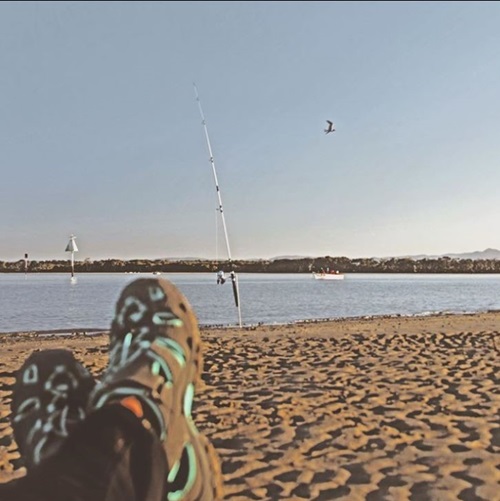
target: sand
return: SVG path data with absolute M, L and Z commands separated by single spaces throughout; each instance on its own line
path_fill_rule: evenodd
M 225 484 L 225 499 L 398 500 L 480 500 L 491 501 L 500 499 L 500 312 L 470 315 L 442 315 L 413 318 L 404 317 L 345 320 L 240 329 L 202 330 L 205 357 L 203 382 L 197 392 L 194 415 L 197 427 L 211 439 L 220 457 Z M 9 417 L 11 393 L 15 372 L 32 350 L 67 346 L 97 377 L 106 365 L 107 337 L 103 334 L 90 336 L 81 334 L 63 337 L 22 334 L 0 336 L 0 482 L 25 474 L 12 434 Z

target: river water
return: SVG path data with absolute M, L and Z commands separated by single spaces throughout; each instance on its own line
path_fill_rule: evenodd
M 500 275 L 479 275 L 347 274 L 344 281 L 317 281 L 309 274 L 242 274 L 238 275 L 243 324 L 272 323 L 285 323 L 301 320 L 399 314 L 404 315 L 422 315 L 439 312 L 476 312 L 500 309 Z M 123 287 L 137 277 L 154 277 L 150 274 L 111 274 L 91 273 L 77 275 L 77 284 L 71 284 L 69 274 L 48 273 L 44 274 L 0 274 L 0 332 L 11 332 L 23 330 L 107 329 L 114 314 L 114 305 Z M 171 273 L 160 276 L 174 282 L 186 296 L 193 307 L 201 325 L 236 325 L 238 321 L 237 311 L 234 305 L 230 280 L 222 286 L 216 284 L 215 274 Z

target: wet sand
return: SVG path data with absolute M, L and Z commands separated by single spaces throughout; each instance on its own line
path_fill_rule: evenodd
M 357 319 L 238 329 L 206 329 L 201 332 L 204 343 L 204 376 L 195 401 L 194 416 L 197 427 L 211 439 L 220 457 L 225 484 L 225 499 L 398 500 L 500 500 L 500 312 L 479 314 Z M 56 337 L 25 333 L 0 336 L 0 482 L 25 474 L 10 427 L 10 401 L 15 372 L 33 350 L 67 346 L 98 377 L 107 362 L 107 338 L 105 334 Z

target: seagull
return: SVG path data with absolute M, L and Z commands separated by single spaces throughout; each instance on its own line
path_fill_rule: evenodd
M 327 120 L 326 121 L 328 124 L 328 128 L 326 129 L 324 129 L 325 134 L 336 131 L 335 130 L 334 125 L 331 121 Z

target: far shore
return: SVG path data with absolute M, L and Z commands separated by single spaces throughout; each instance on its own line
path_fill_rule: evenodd
M 410 271 L 377 270 L 375 271 L 356 270 L 345 272 L 340 270 L 340 273 L 346 276 L 363 274 L 378 275 L 463 275 L 467 276 L 474 275 L 478 276 L 489 275 L 500 275 L 500 269 L 495 269 L 468 271 L 464 270 L 460 271 L 432 270 Z M 92 271 L 78 270 L 75 275 L 126 274 L 131 275 L 148 274 L 159 275 L 182 274 L 202 274 L 213 275 L 218 270 L 207 270 L 202 270 L 162 271 L 156 272 L 148 270 L 138 271 L 108 270 L 96 270 Z M 310 275 L 321 272 L 320 270 L 306 271 L 297 271 L 293 270 L 277 271 L 261 270 L 263 271 L 247 270 L 238 270 L 236 274 L 248 274 L 252 275 L 267 274 L 272 274 L 281 275 L 285 274 L 300 275 Z M 12 271 L 0 269 L 0 275 L 39 275 L 52 274 L 69 275 L 72 273 L 68 270 L 39 270 L 26 272 L 17 270 Z M 226 271 L 227 276 L 230 273 Z
M 324 256 L 311 258 L 301 257 L 258 259 L 221 260 L 196 258 L 172 259 L 107 259 L 93 260 L 89 258 L 74 261 L 74 272 L 78 274 L 88 272 L 112 272 L 145 273 L 154 272 L 167 273 L 180 272 L 213 273 L 220 269 L 242 273 L 309 273 L 324 270 L 334 270 L 344 274 L 359 273 L 410 273 L 414 274 L 427 273 L 457 273 L 473 274 L 500 273 L 500 259 L 493 258 L 475 259 L 468 257 L 425 257 L 413 258 L 409 257 L 387 258 L 356 258 Z M 0 272 L 34 273 L 43 272 L 57 272 L 68 273 L 72 270 L 69 260 L 20 260 L 12 262 L 0 261 Z M 476 257 L 490 256 L 486 253 Z

